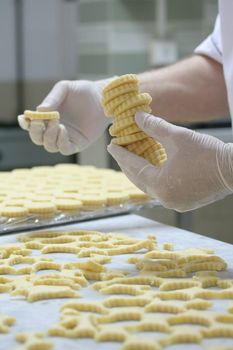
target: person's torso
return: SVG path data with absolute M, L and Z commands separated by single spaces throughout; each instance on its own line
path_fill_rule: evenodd
M 219 8 L 221 32 L 222 52 L 223 67 L 226 85 L 227 87 L 228 98 L 230 109 L 232 121 L 233 121 L 233 17 L 233 0 L 219 0 Z

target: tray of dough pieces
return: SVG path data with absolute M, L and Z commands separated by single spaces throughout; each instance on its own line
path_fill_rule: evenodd
M 0 239 L 0 268 L 1 272 L 0 295 L 0 350 L 27 350 L 79 350 L 83 349 L 96 350 L 232 350 L 233 338 L 233 311 L 232 246 L 228 244 L 132 215 L 94 221 L 77 225 L 67 225 L 56 230 L 50 230 L 14 235 L 6 235 Z
M 71 164 L 67 163 L 53 166 L 39 166 L 31 168 L 21 168 L 10 171 L 0 172 L 0 233 L 11 233 L 23 230 L 27 230 L 89 220 L 117 215 L 137 210 L 147 206 L 151 207 L 159 204 L 156 200 L 149 197 L 128 180 L 128 178 L 121 172 L 110 169 L 102 169 L 91 166 L 81 166 L 77 164 Z

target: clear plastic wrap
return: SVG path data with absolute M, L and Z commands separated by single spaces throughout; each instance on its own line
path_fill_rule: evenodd
M 73 212 L 57 212 L 51 216 L 36 215 L 30 214 L 26 217 L 12 218 L 0 218 L 0 234 L 11 233 L 34 229 L 37 229 L 55 226 L 63 224 L 79 222 L 114 216 L 128 213 L 136 211 L 146 207 L 151 207 L 155 206 L 159 204 L 157 200 L 149 199 L 151 200 L 135 201 L 130 201 L 126 203 L 113 206 L 109 206 L 87 211 L 81 211 L 77 213 Z

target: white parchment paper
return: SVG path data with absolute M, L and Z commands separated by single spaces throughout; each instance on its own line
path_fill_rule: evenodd
M 233 246 L 229 244 L 215 240 L 196 234 L 156 222 L 134 215 L 124 215 L 122 216 L 71 225 L 59 227 L 59 229 L 77 229 L 98 230 L 104 232 L 120 232 L 125 233 L 130 236 L 143 239 L 149 234 L 155 234 L 161 249 L 164 242 L 172 242 L 176 250 L 194 247 L 208 247 L 214 249 L 216 254 L 225 259 L 228 264 L 228 270 L 220 275 L 225 278 L 233 278 Z M 19 332 L 30 331 L 45 331 L 59 321 L 59 306 L 70 299 L 45 300 L 32 303 L 28 303 L 22 298 L 12 298 L 8 294 L 2 293 L 0 296 L 0 312 L 6 314 L 11 315 L 16 317 L 17 321 L 8 334 L 0 334 L 0 350 L 16 349 L 20 344 L 16 343 L 14 339 L 15 335 Z M 92 340 L 86 339 L 77 339 L 73 340 L 55 337 L 50 337 L 55 345 L 54 350 L 61 350 L 67 349 L 72 350 L 114 350 L 122 348 L 120 343 L 98 343 Z M 229 345 L 233 346 L 233 339 L 227 339 L 220 338 L 204 340 L 201 345 L 193 345 L 187 344 L 170 346 L 165 349 L 178 350 L 187 349 L 194 350 L 207 349 L 212 345 Z M 127 263 L 128 255 L 122 255 L 120 256 L 113 256 L 112 262 L 106 265 L 111 269 L 128 270 L 131 274 L 135 273 L 135 266 Z M 83 298 L 79 300 L 99 300 L 107 298 L 89 287 L 79 290 Z M 48 254 L 47 257 L 53 257 L 55 261 L 74 261 L 78 259 L 74 254 Z M 214 300 L 214 307 L 210 310 L 215 310 L 222 313 L 226 311 L 229 300 Z M 0 238 L 0 244 L 11 243 L 16 242 L 16 238 L 18 234 L 13 235 L 5 235 Z M 153 334 L 144 333 L 147 336 L 153 336 Z

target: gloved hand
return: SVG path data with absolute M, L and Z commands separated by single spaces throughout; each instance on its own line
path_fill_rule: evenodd
M 38 111 L 50 111 L 57 110 L 60 114 L 60 121 L 43 121 L 35 120 L 31 122 L 25 119 L 23 115 L 18 116 L 18 122 L 22 129 L 28 130 L 32 141 L 37 145 L 43 145 L 48 152 L 59 152 L 66 156 L 83 150 L 100 137 L 109 122 L 109 118 L 105 118 L 100 101 L 103 87 L 109 82 L 109 79 L 94 82 L 92 81 L 61 81 L 56 84 L 48 95 L 41 104 L 37 108 Z
M 108 145 L 108 150 L 118 163 L 122 170 L 135 185 L 145 192 L 159 200 L 163 206 L 172 209 L 182 212 L 194 209 L 223 198 L 227 195 L 233 193 L 233 144 L 226 144 L 214 137 L 198 133 L 185 128 L 176 126 L 169 123 L 164 120 L 142 112 L 138 112 L 135 118 L 137 125 L 147 134 L 156 140 L 162 143 L 166 150 L 168 158 L 166 162 L 161 166 L 156 167 L 144 159 L 130 152 L 123 148 L 113 144 Z

